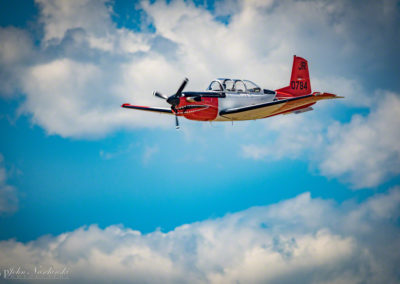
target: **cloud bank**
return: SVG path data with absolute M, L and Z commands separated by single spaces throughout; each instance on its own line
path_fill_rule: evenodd
M 346 123 L 341 123 L 337 121 L 331 121 L 327 123 L 318 120 L 316 116 L 303 116 L 281 117 L 273 120 L 265 125 L 267 133 L 276 133 L 275 139 L 260 138 L 261 141 L 267 140 L 266 144 L 250 144 L 241 146 L 244 157 L 255 159 L 274 159 L 308 157 L 318 168 L 323 175 L 340 179 L 355 188 L 375 187 L 400 173 L 400 146 L 398 142 L 400 138 L 400 128 L 398 127 L 400 114 L 400 95 L 381 91 L 376 94 L 381 99 L 370 106 L 370 112 L 364 115 L 356 114 L 352 116 L 350 121 Z
M 389 93 L 385 94 L 381 93 L 381 99 L 376 106 L 372 107 L 371 111 L 368 116 L 354 115 L 349 123 L 345 124 L 335 123 L 328 129 L 327 140 L 327 146 L 322 148 L 324 158 L 320 163 L 320 168 L 322 173 L 333 177 L 339 177 L 359 188 L 376 186 L 400 173 L 400 128 L 398 127 L 400 115 L 400 95 Z
M 38 21 L 42 30 L 42 36 L 36 39 L 29 31 L 11 27 L 0 28 L 0 94 L 8 99 L 16 96 L 21 100 L 17 113 L 29 115 L 32 121 L 45 129 L 47 133 L 76 138 L 98 138 L 116 130 L 146 127 L 170 127 L 173 121 L 162 115 L 128 111 L 119 107 L 121 103 L 128 102 L 145 105 L 163 106 L 164 102 L 153 97 L 151 93 L 155 88 L 166 94 L 173 93 L 185 75 L 192 79 L 187 89 L 203 89 L 212 78 L 221 76 L 247 77 L 270 89 L 287 85 L 293 53 L 310 59 L 313 90 L 324 90 L 347 96 L 340 106 L 366 108 L 371 114 L 365 118 L 355 115 L 350 123 L 340 124 L 333 121 L 331 111 L 322 103 L 318 105 L 319 112 L 311 121 L 297 116 L 293 118 L 278 117 L 280 121 L 268 122 L 267 131 L 278 133 L 277 143 L 271 147 L 270 143 L 246 143 L 243 147 L 244 156 L 251 158 L 267 158 L 298 157 L 308 153 L 315 157 L 321 173 L 348 182 L 355 188 L 374 187 L 399 173 L 399 167 L 397 94 L 387 95 L 388 91 L 376 90 L 379 86 L 386 87 L 385 81 L 397 81 L 396 73 L 400 64 L 396 46 L 400 47 L 399 10 L 396 1 L 352 3 L 347 1 L 224 1 L 216 3 L 214 9 L 208 10 L 189 1 L 171 1 L 141 2 L 135 7 L 142 10 L 151 29 L 144 24 L 141 30 L 131 30 L 117 26 L 112 17 L 114 13 L 111 2 L 90 0 L 57 2 L 38 0 L 39 15 Z M 374 90 L 368 87 L 372 79 Z M 257 137 L 259 131 L 253 131 L 253 137 Z
M 151 96 L 152 90 L 157 89 L 167 94 L 174 92 L 184 76 L 191 78 L 188 89 L 203 89 L 212 78 L 220 76 L 247 77 L 269 88 L 279 88 L 288 83 L 292 55 L 296 54 L 311 58 L 313 87 L 330 91 L 339 91 L 351 101 L 354 95 L 350 87 L 362 84 L 353 76 L 367 65 L 369 70 L 397 67 L 396 47 L 399 43 L 398 30 L 398 12 L 396 1 L 375 2 L 356 4 L 345 1 L 326 2 L 314 1 L 227 1 L 215 3 L 215 9 L 211 11 L 190 2 L 179 1 L 149 3 L 145 0 L 136 7 L 142 9 L 154 31 L 144 28 L 135 31 L 117 26 L 113 19 L 112 2 L 91 0 L 58 2 L 38 0 L 39 15 L 38 21 L 42 30 L 41 38 L 36 38 L 26 30 L 10 27 L 0 28 L 0 93 L 4 96 L 23 95 L 19 112 L 29 115 L 34 123 L 40 125 L 49 133 L 69 137 L 99 137 L 121 128 L 167 126 L 170 121 L 153 114 L 130 112 L 119 108 L 120 104 L 128 101 L 140 104 L 161 105 L 165 103 Z M 371 50 L 385 50 L 378 53 L 372 55 Z M 389 76 L 396 76 L 391 72 L 385 72 Z M 221 22 L 221 17 L 229 19 Z M 344 91 L 342 86 L 349 86 Z
M 23 243 L 12 240 L 0 241 L 0 266 L 2 270 L 20 265 L 27 269 L 36 266 L 60 268 L 66 266 L 69 270 L 70 282 L 157 283 L 294 283 L 398 283 L 399 277 L 397 266 L 400 260 L 400 231 L 397 223 L 400 216 L 400 188 L 396 187 L 383 194 L 378 194 L 359 204 L 351 200 L 339 205 L 330 200 L 311 198 L 309 193 L 301 194 L 295 198 L 265 207 L 256 207 L 219 218 L 183 225 L 168 233 L 157 231 L 147 234 L 120 226 L 111 226 L 101 230 L 95 225 L 81 228 L 55 236 L 44 236 L 34 241 Z

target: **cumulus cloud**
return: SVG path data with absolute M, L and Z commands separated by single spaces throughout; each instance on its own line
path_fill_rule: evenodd
M 339 177 L 349 182 L 357 187 L 371 187 L 376 186 L 391 177 L 398 175 L 400 172 L 400 129 L 398 126 L 400 115 L 400 99 L 398 95 L 390 93 L 386 94 L 381 94 L 381 99 L 376 107 L 372 108 L 368 116 L 354 115 L 349 123 L 345 124 L 336 123 L 330 127 L 327 136 L 328 144 L 321 150 L 325 153 L 320 165 L 321 172 L 329 176 Z
M 166 106 L 164 102 L 150 95 L 155 88 L 166 94 L 174 93 L 183 77 L 188 76 L 191 80 L 187 88 L 195 90 L 203 89 L 212 78 L 221 76 L 249 78 L 268 88 L 278 88 L 287 85 L 291 66 L 292 54 L 309 57 L 313 88 L 346 96 L 342 103 L 350 107 L 368 107 L 373 112 L 380 103 L 382 93 L 366 88 L 370 79 L 376 84 L 395 77 L 392 66 L 398 67 L 397 49 L 400 39 L 398 27 L 399 10 L 395 1 L 371 2 L 361 4 L 344 1 L 326 2 L 312 1 L 224 1 L 216 4 L 214 12 L 188 1 L 157 1 L 153 3 L 145 1 L 138 4 L 154 28 L 154 32 L 129 30 L 116 25 L 112 19 L 112 3 L 107 1 L 56 1 L 38 0 L 39 20 L 43 29 L 43 36 L 36 40 L 25 30 L 9 27 L 0 29 L 0 91 L 3 95 L 24 94 L 18 112 L 30 116 L 33 122 L 41 126 L 49 133 L 65 137 L 96 138 L 121 128 L 150 127 L 170 127 L 173 121 L 164 115 L 125 110 L 119 107 L 121 103 L 130 102 L 143 105 Z M 277 144 L 255 145 L 249 143 L 243 147 L 244 156 L 254 158 L 272 157 L 277 159 L 289 156 L 295 158 L 317 149 L 326 149 L 332 158 L 334 149 L 345 155 L 342 144 L 353 142 L 344 139 L 352 133 L 345 127 L 336 127 L 336 132 L 328 137 L 324 130 L 334 122 L 328 111 L 312 113 L 312 120 L 281 116 L 268 123 L 265 130 L 276 135 Z M 396 146 L 381 147 L 377 156 L 370 155 L 370 164 L 361 174 L 358 157 L 343 170 L 336 166 L 337 156 L 330 162 L 319 161 L 323 173 L 335 177 L 340 176 L 357 187 L 374 186 L 398 171 L 384 167 L 391 158 L 390 166 L 396 166 Z M 366 183 L 358 183 L 360 175 L 374 172 Z M 373 143 L 363 143 L 363 154 L 369 150 Z M 376 75 L 377 70 L 384 70 L 385 80 Z M 395 123 L 394 119 L 386 115 L 379 119 Z M 358 123 L 372 123 L 375 117 Z M 326 110 L 325 103 L 320 103 L 317 107 Z M 253 130 L 252 137 L 258 136 L 259 130 Z M 385 52 L 370 53 L 371 49 Z M 375 31 L 373 39 L 369 36 Z
M 58 2 L 42 0 L 37 0 L 36 2 L 39 6 L 41 14 L 40 20 L 43 24 L 44 30 L 44 41 L 56 40 L 61 41 L 68 30 L 76 28 L 81 28 L 90 33 L 91 35 L 101 37 L 110 33 L 113 26 L 113 24 L 110 17 L 111 7 L 106 5 L 107 0 L 95 1 L 91 0 L 77 1 Z
M 269 121 L 264 124 L 264 128 L 257 140 L 260 141 L 268 141 L 263 144 L 254 144 L 252 143 L 242 146 L 242 153 L 244 157 L 258 160 L 266 158 L 276 160 L 289 157 L 293 159 L 301 157 L 304 157 L 306 152 L 309 152 L 320 147 L 324 140 L 324 124 L 316 120 L 311 119 L 305 114 L 299 115 L 288 115 L 270 118 Z M 264 135 L 268 135 L 268 140 L 265 139 Z
M 399 280 L 396 265 L 400 260 L 399 228 L 396 224 L 400 213 L 400 188 L 396 187 L 384 194 L 377 194 L 360 204 L 349 201 L 339 205 L 331 201 L 311 197 L 309 193 L 301 194 L 295 198 L 265 207 L 256 207 L 219 218 L 183 225 L 167 233 L 157 231 L 147 234 L 120 226 L 112 226 L 102 229 L 95 225 L 81 228 L 55 236 L 45 236 L 34 241 L 23 243 L 12 240 L 0 241 L 0 268 L 5 269 L 18 265 L 30 270 L 35 266 L 60 268 L 67 266 L 71 282 L 157 283 L 161 282 L 172 283 L 182 282 L 199 283 L 389 283 L 395 283 Z
M 4 159 L 2 154 L 0 152 L 0 215 L 5 214 L 11 213 L 15 212 L 18 208 L 18 204 L 19 202 L 17 193 L 17 189 L 13 186 L 7 184 L 7 172 L 4 166 Z
M 321 174 L 337 178 L 351 185 L 356 189 L 377 186 L 400 173 L 400 147 L 398 142 L 400 138 L 400 130 L 398 126 L 400 114 L 400 95 L 388 92 L 380 91 L 375 94 L 379 99 L 372 105 L 367 115 L 354 114 L 349 122 L 343 123 L 331 120 L 327 123 L 319 120 L 313 115 L 299 117 L 295 116 L 278 118 L 266 124 L 266 130 L 273 133 L 275 137 L 264 144 L 254 144 L 250 143 L 242 146 L 242 153 L 245 157 L 255 159 L 274 159 L 308 157 L 319 169 Z M 327 129 L 325 124 L 329 125 Z
M 151 96 L 152 90 L 157 89 L 167 94 L 175 92 L 183 77 L 187 76 L 191 79 L 188 89 L 203 89 L 212 78 L 222 76 L 247 77 L 268 88 L 277 88 L 287 84 L 293 53 L 310 58 L 315 86 L 333 92 L 338 91 L 351 94 L 348 89 L 361 84 L 354 78 L 354 68 L 363 68 L 367 63 L 370 71 L 383 66 L 392 66 L 397 59 L 392 56 L 398 45 L 396 24 L 398 12 L 395 1 L 386 1 L 382 4 L 375 1 L 360 5 L 351 4 L 346 1 L 327 2 L 305 1 L 227 1 L 217 3 L 214 12 L 189 2 L 179 1 L 149 3 L 145 1 L 138 4 L 154 28 L 155 32 L 143 31 L 133 31 L 116 25 L 112 20 L 112 2 L 91 0 L 58 2 L 43 0 L 38 0 L 39 14 L 38 20 L 43 30 L 43 37 L 34 40 L 27 31 L 9 27 L 0 29 L 0 89 L 3 94 L 22 93 L 25 98 L 18 111 L 31 116 L 34 123 L 39 124 L 49 133 L 69 137 L 98 137 L 120 128 L 170 126 L 169 121 L 153 114 L 141 113 L 120 109 L 119 105 L 124 102 L 160 106 L 165 103 Z M 370 50 L 385 50 L 371 56 Z M 220 15 L 229 17 L 225 22 L 219 20 Z M 373 38 L 369 37 L 372 30 L 378 30 Z M 345 90 L 337 89 L 337 85 L 349 87 Z M 336 78 L 326 83 L 326 78 Z

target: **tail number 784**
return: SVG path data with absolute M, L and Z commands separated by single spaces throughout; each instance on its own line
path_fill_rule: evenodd
M 292 89 L 296 90 L 301 89 L 299 90 L 308 89 L 308 87 L 307 82 L 299 81 L 291 81 L 291 85 L 290 83 L 291 89 Z

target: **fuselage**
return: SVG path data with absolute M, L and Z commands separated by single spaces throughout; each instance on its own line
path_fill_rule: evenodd
M 246 119 L 232 119 L 226 116 L 220 115 L 220 110 L 260 104 L 276 100 L 276 92 L 270 91 L 266 94 L 262 93 L 262 94 L 241 93 L 225 91 L 220 92 L 216 91 L 205 91 L 201 92 L 183 92 L 183 96 L 180 98 L 180 102 L 176 109 L 177 116 L 183 116 L 188 119 L 192 120 L 207 121 L 216 121 L 239 120 L 248 120 Z
M 221 115 L 220 111 L 222 110 L 254 105 L 270 102 L 277 100 L 277 92 L 265 89 L 263 90 L 257 85 L 250 81 L 246 80 L 219 78 L 212 81 L 206 91 L 200 92 L 183 92 L 179 104 L 176 108 L 176 114 L 191 120 L 210 121 L 244 120 L 249 120 L 245 118 L 229 118 L 231 116 Z

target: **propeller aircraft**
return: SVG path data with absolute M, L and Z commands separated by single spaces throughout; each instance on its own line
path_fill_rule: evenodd
M 189 81 L 186 77 L 174 95 L 166 96 L 156 91 L 152 94 L 157 97 L 165 100 L 172 107 L 168 108 L 151 107 L 134 105 L 126 103 L 121 106 L 125 108 L 175 115 L 176 128 L 179 129 L 179 124 L 178 117 L 182 116 L 190 120 L 205 121 L 229 121 L 252 120 L 260 119 L 282 114 L 288 114 L 293 113 L 297 114 L 313 110 L 312 105 L 321 100 L 343 98 L 343 97 L 324 92 L 312 92 L 307 60 L 295 55 L 294 57 L 290 82 L 288 86 L 275 90 L 263 89 L 251 81 L 238 79 L 220 78 L 213 80 L 205 91 L 183 91 Z

